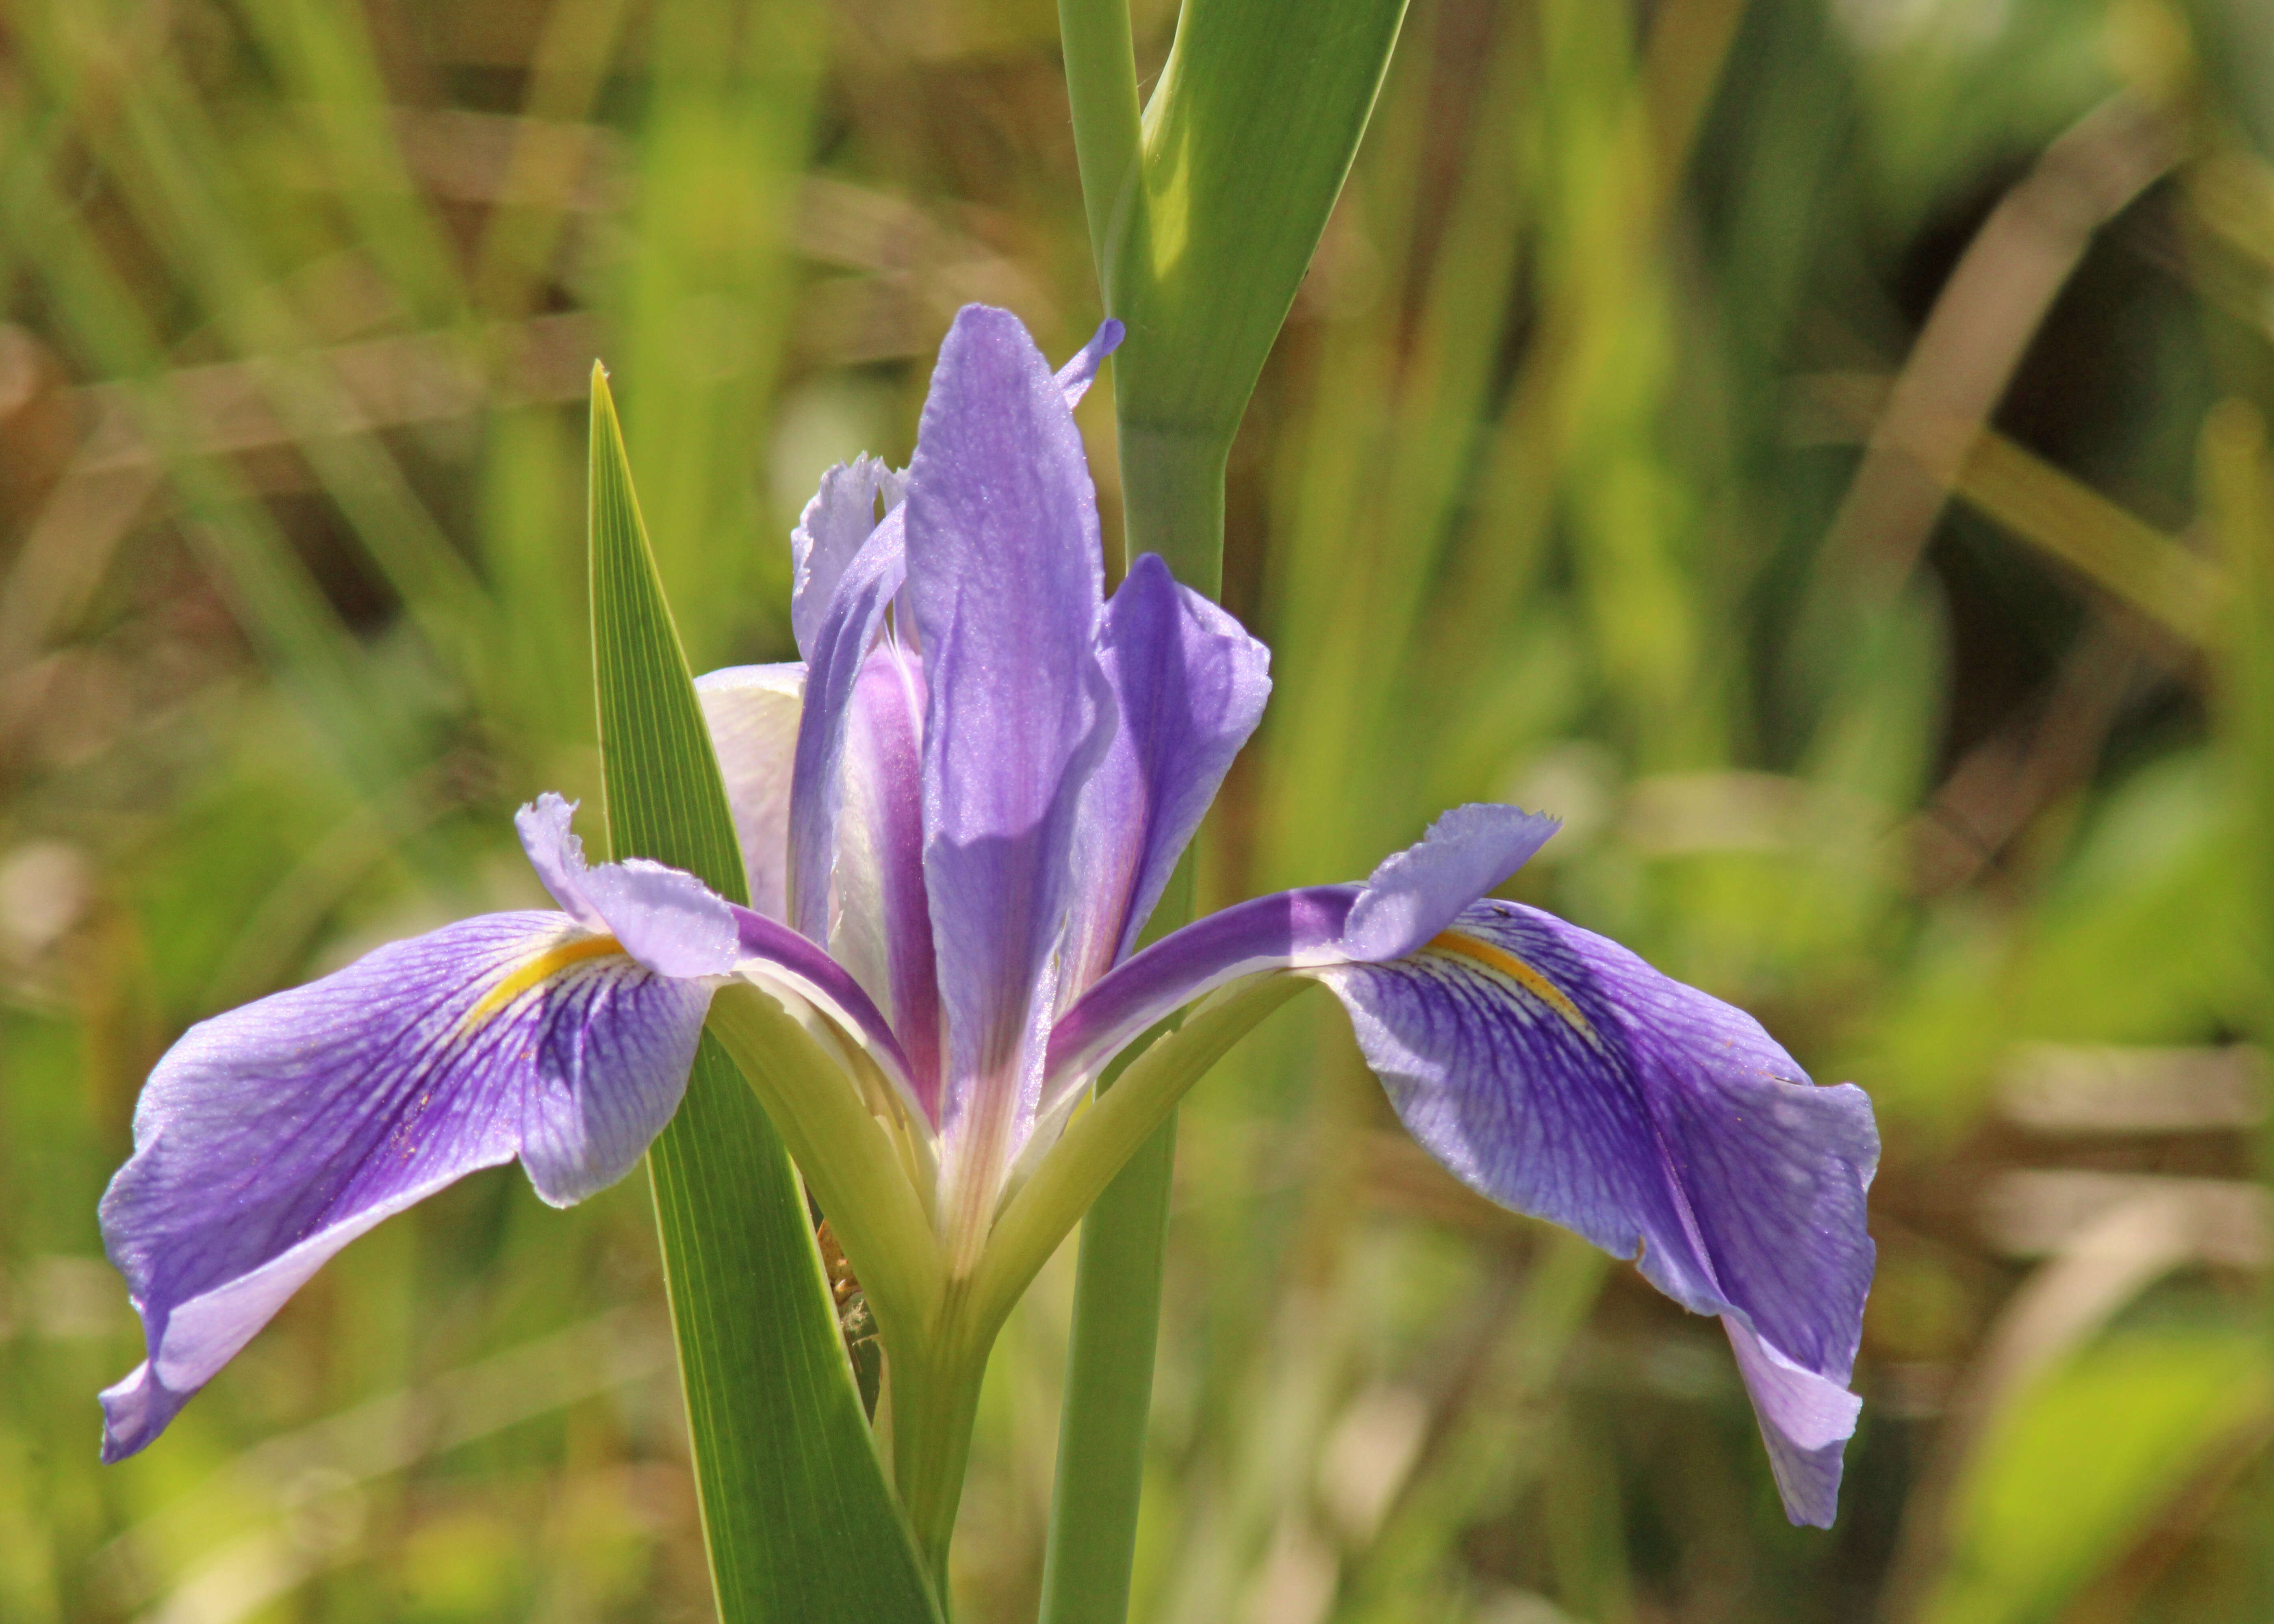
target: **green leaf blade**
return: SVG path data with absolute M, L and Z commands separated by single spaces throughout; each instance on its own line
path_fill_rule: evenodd
M 1110 310 L 1127 324 L 1130 338 L 1116 357 L 1116 395 L 1132 550 L 1158 550 L 1180 580 L 1212 593 L 1220 573 L 1224 465 L 1250 396 L 1313 257 L 1370 116 L 1403 20 L 1406 0 L 1186 0 L 1169 64 L 1145 114 L 1141 207 L 1129 207 L 1101 271 Z
M 726 1624 L 778 1620 L 850 1624 L 936 1620 L 940 1617 L 878 1459 L 846 1356 L 797 1177 L 779 1136 L 715 1038 L 704 1035 L 681 1108 L 649 1153 L 660 1238 L 684 1384 L 703 1521 L 720 1614 Z M 591 490 L 593 639 L 608 836 L 612 855 L 650 857 L 693 872 L 730 900 L 748 900 L 743 870 L 714 756 L 637 509 L 614 405 L 598 367 L 593 380 Z

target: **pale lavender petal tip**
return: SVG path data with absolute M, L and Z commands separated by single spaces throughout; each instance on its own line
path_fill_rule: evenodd
M 1860 1398 L 1827 1377 L 1801 1368 L 1763 1342 L 1734 1314 L 1724 1314 L 1722 1321 L 1757 1416 L 1775 1480 L 1789 1519 L 1796 1525 L 1831 1528 L 1835 1516 L 1845 1444 L 1855 1431 L 1861 1407 Z
M 588 868 L 580 838 L 569 829 L 576 805 L 549 792 L 516 815 L 525 851 L 549 892 L 579 926 L 598 935 L 613 935 L 630 956 L 662 974 L 677 978 L 731 974 L 738 955 L 736 925 L 727 904 L 691 875 L 642 858 Z
M 577 805 L 552 792 L 545 792 L 532 803 L 523 805 L 516 815 L 516 828 L 531 864 L 556 905 L 584 929 L 604 934 L 609 928 L 586 889 L 588 868 L 581 838 L 573 832 L 572 822 Z
M 1078 405 L 1091 386 L 1105 358 L 1119 346 L 1126 332 L 1123 323 L 1109 317 L 1098 328 L 1092 337 L 1054 376 L 1069 409 Z
M 1452 921 L 1460 911 L 1521 868 L 1560 827 L 1560 819 L 1502 805 L 1480 803 L 1456 808 L 1440 816 L 1419 843 L 1383 861 L 1370 877 L 1352 914 L 1343 947 L 1352 959 L 1375 963 L 1400 958 L 1424 944 Z
M 195 1026 L 159 1062 L 136 1109 L 134 1154 L 114 1179 L 100 1207 L 104 1243 L 144 1321 L 148 1363 L 104 1395 L 107 1460 L 142 1448 L 324 1262 L 360 1234 L 474 1169 L 520 1158 L 540 1197 L 558 1206 L 581 1199 L 622 1177 L 677 1108 L 711 996 L 710 983 L 661 977 L 553 913 L 478 917 L 376 951 L 339 973 Z M 527 822 L 558 834 L 563 822 L 541 804 Z
M 98 1395 L 105 1418 L 101 1458 L 104 1464 L 113 1464 L 139 1452 L 162 1432 L 187 1402 L 188 1395 L 173 1393 L 159 1383 L 147 1358 L 129 1376 Z
M 793 635 L 802 657 L 811 659 L 815 643 L 846 570 L 879 523 L 877 507 L 880 493 L 886 495 L 888 507 L 897 500 L 898 477 L 879 459 L 865 455 L 826 470 L 792 536 L 793 579 L 791 609 Z

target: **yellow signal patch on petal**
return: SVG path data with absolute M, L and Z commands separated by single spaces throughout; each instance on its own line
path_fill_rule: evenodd
M 1447 929 L 1425 945 L 1425 951 L 1435 951 L 1467 959 L 1513 981 L 1553 1011 L 1591 1044 L 1600 1045 L 1600 1040 L 1591 1023 L 1568 996 L 1535 968 L 1503 948 L 1464 933 Z
M 460 1025 L 463 1032 L 478 1028 L 522 995 L 573 965 L 594 958 L 625 954 L 621 944 L 614 936 L 590 936 L 561 942 L 526 960 L 499 981 L 467 1013 Z

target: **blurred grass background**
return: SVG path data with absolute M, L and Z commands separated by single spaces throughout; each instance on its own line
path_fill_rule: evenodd
M 1722 1339 L 1582 1244 L 1468 1198 L 1400 1136 L 1325 999 L 1276 1017 L 1186 1108 L 1135 1614 L 1160 1624 L 1705 1624 L 1715 1620 L 2257 1624 L 2274 1605 L 2264 1129 L 2274 838 L 2274 15 L 2252 0 L 1415 0 L 1374 129 L 1234 454 L 1226 599 L 1276 651 L 1274 706 L 1204 838 L 1208 898 L 1358 876 L 1453 801 L 1509 798 L 1567 821 L 1516 889 L 1758 1013 L 1818 1076 L 1870 1087 L 1886 1133 L 1859 1432 L 1834 1532 L 1786 1527 Z M 537 901 L 508 814 L 540 788 L 595 793 L 583 587 L 582 383 L 595 354 L 614 370 L 647 515 L 697 668 L 787 652 L 787 530 L 823 466 L 863 447 L 905 459 L 935 342 L 961 301 L 1005 303 L 1063 354 L 1097 316 L 1049 0 L 17 1 L 0 13 L 0 1620 L 699 1620 L 710 1608 L 643 1179 L 555 1214 L 510 1171 L 481 1176 L 354 1245 L 140 1459 L 98 1469 L 95 1394 L 139 1355 L 93 1219 L 148 1064 L 188 1022 L 467 911 Z M 1062 1257 L 1012 1323 L 992 1368 L 957 1555 L 960 1618 L 1033 1616 L 1072 1272 Z M 1113 530 L 1112 417 L 1103 390 L 1082 412 Z M 1173 4 L 1139 0 L 1141 71 L 1165 54 Z

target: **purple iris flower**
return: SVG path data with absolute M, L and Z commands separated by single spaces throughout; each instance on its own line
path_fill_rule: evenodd
M 1306 977 L 1342 1000 L 1364 1053 L 1413 1136 L 1459 1178 L 1493 1200 L 1570 1228 L 1623 1258 L 1671 1297 L 1721 1318 L 1753 1401 L 1788 1515 L 1827 1525 L 1859 1402 L 1848 1391 L 1874 1251 L 1864 1231 L 1878 1139 L 1866 1096 L 1851 1085 L 1818 1088 L 1750 1016 L 1673 981 L 1616 944 L 1531 907 L 1487 897 L 1555 831 L 1555 821 L 1505 806 L 1452 810 L 1362 883 L 1308 888 L 1239 904 L 1134 951 L 1141 930 L 1240 747 L 1261 718 L 1269 685 L 1267 651 L 1229 615 L 1141 557 L 1110 599 L 1103 592 L 1098 516 L 1071 409 L 1121 335 L 1112 322 L 1055 376 L 1020 322 L 997 310 L 963 310 L 943 344 L 913 462 L 903 475 L 867 458 L 832 470 L 794 535 L 792 624 L 802 660 L 712 673 L 698 683 L 747 865 L 752 908 L 730 906 L 686 874 L 640 861 L 589 868 L 569 828 L 571 807 L 546 795 L 517 819 L 529 855 L 560 913 L 517 913 L 467 920 L 194 1027 L 160 1061 L 135 1122 L 135 1149 L 101 1209 L 147 1333 L 148 1361 L 105 1395 L 105 1459 L 147 1445 L 321 1263 L 368 1228 L 475 1169 L 519 1158 L 543 1199 L 580 1200 L 626 1173 L 678 1104 L 699 1032 L 754 989 L 813 1033 L 832 1061 L 821 1083 L 775 1109 L 825 1209 L 863 1191 L 922 1244 L 897 1256 L 864 1194 L 831 1214 L 875 1302 L 888 1349 L 952 1318 L 962 1287 L 984 1274 L 1014 1199 L 1080 1136 L 1064 1131 L 1104 1067 L 1178 1011 L 1267 979 Z M 1025 1243 L 1036 1267 L 1063 1227 Z

